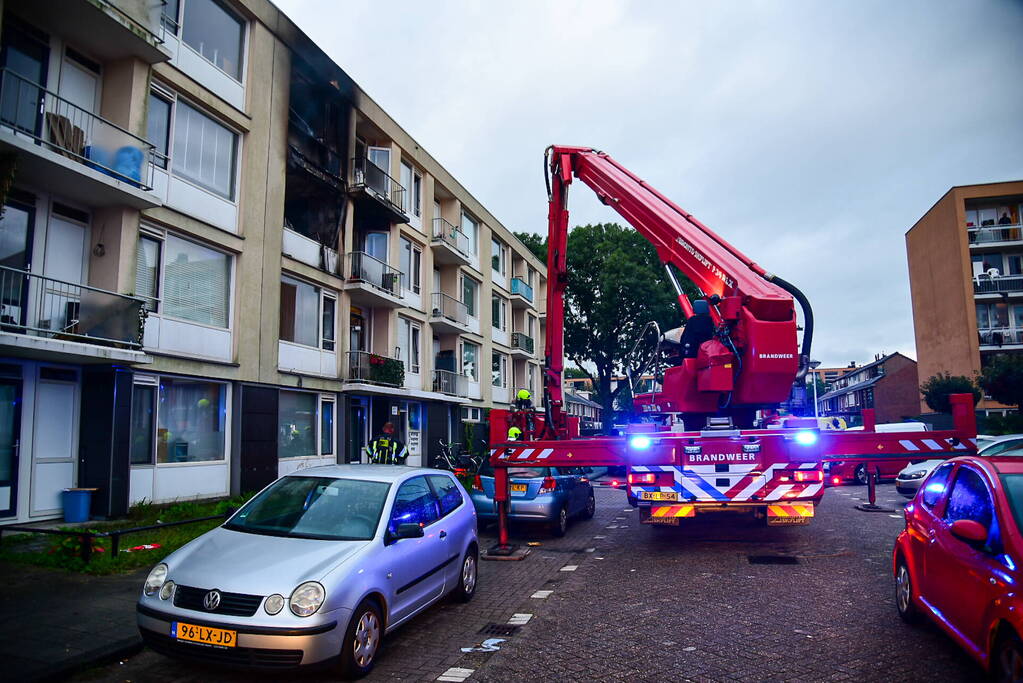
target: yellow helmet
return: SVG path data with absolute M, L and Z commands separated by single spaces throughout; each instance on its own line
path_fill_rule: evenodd
M 513 426 L 509 428 L 507 435 L 509 439 L 514 440 L 520 438 L 522 435 L 522 430 L 516 426 Z

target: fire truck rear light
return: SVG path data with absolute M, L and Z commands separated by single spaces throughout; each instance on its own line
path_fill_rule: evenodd
M 794 478 L 796 482 L 820 482 L 824 479 L 822 470 L 801 470 L 795 472 Z
M 749 444 L 743 444 L 742 449 L 744 453 L 760 453 L 761 448 L 759 443 L 751 443 Z
M 549 493 L 553 492 L 557 487 L 557 481 L 552 477 L 546 477 L 543 481 L 539 490 L 537 494 L 542 494 Z
M 653 473 L 640 473 L 636 474 L 628 474 L 629 483 L 633 485 L 653 485 L 656 480 L 656 475 Z
M 841 482 L 841 478 L 836 476 L 837 477 L 833 477 L 833 484 L 835 485 L 839 485 Z
M 684 446 L 684 453 L 687 455 L 695 455 L 701 453 L 701 446 L 696 445 L 694 446 Z

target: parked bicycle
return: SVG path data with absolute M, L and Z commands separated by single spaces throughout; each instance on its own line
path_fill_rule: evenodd
M 438 468 L 450 471 L 458 476 L 467 474 L 476 475 L 482 463 L 482 458 L 468 454 L 461 453 L 462 443 L 446 442 L 441 438 L 439 441 L 440 451 L 437 461 Z

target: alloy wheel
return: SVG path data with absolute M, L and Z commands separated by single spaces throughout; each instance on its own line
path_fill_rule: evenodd
M 354 658 L 359 667 L 368 667 L 372 662 L 378 647 L 380 638 L 380 623 L 376 614 L 371 610 L 366 610 L 360 617 L 354 635 Z
M 464 594 L 472 594 L 475 590 L 477 570 L 475 557 L 469 553 L 464 560 L 462 572 L 462 582 Z
M 908 570 L 905 565 L 900 565 L 897 573 L 896 582 L 896 591 L 897 605 L 900 613 L 907 613 L 911 605 L 911 582 Z

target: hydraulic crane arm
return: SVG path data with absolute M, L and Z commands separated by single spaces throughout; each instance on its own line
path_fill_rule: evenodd
M 812 312 L 804 296 L 793 286 L 766 271 L 689 214 L 603 152 L 583 147 L 551 146 L 545 155 L 549 200 L 547 331 L 545 349 L 546 438 L 566 438 L 567 425 L 563 409 L 562 380 L 564 340 L 564 298 L 567 281 L 568 190 L 575 176 L 594 190 L 601 202 L 613 208 L 655 247 L 659 260 L 664 264 L 686 320 L 693 315 L 693 307 L 675 280 L 672 264 L 692 280 L 712 304 L 711 315 L 737 357 L 737 390 L 740 402 L 747 405 L 777 403 L 784 399 L 794 380 L 806 373 L 812 329 Z M 804 335 L 801 353 L 796 347 L 794 298 L 799 301 L 804 313 Z M 757 375 L 771 377 L 770 381 L 758 381 Z

